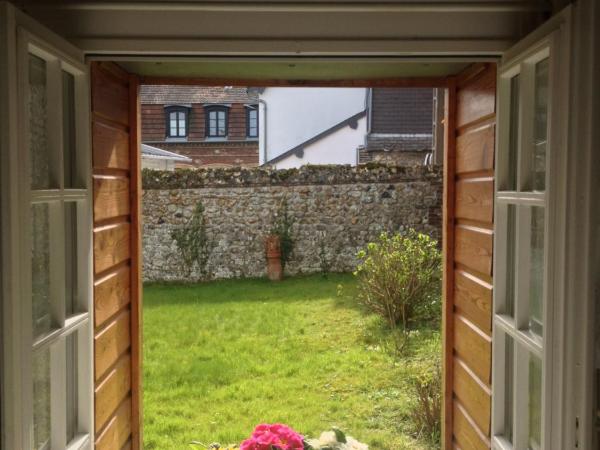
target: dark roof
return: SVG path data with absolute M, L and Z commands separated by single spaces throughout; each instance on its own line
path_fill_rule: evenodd
M 141 152 L 142 156 L 150 158 L 161 159 L 170 159 L 176 161 L 188 162 L 192 161 L 189 157 L 155 147 L 145 144 L 141 144 Z
M 297 152 L 302 151 L 306 147 L 318 141 L 340 129 L 349 126 L 354 129 L 357 127 L 357 123 L 359 119 L 365 116 L 367 111 L 364 110 L 338 123 L 318 134 L 296 146 L 273 158 L 266 162 L 266 164 L 277 162 Z
M 249 94 L 246 87 L 209 87 L 177 85 L 142 85 L 140 89 L 140 98 L 142 104 L 192 104 L 215 103 L 255 103 L 259 100 L 256 92 Z

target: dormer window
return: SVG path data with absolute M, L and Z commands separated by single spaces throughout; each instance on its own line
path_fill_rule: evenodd
M 246 115 L 247 119 L 246 123 L 247 135 L 248 138 L 258 138 L 258 105 L 247 105 L 246 108 Z
M 206 137 L 211 138 L 223 138 L 228 136 L 228 114 L 229 110 L 228 106 L 216 105 L 205 107 L 206 127 Z
M 189 109 L 184 106 L 170 106 L 165 108 L 166 116 L 166 123 L 167 137 L 172 138 L 186 138 L 188 135 Z

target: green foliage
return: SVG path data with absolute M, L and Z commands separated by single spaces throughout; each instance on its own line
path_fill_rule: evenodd
M 202 202 L 198 202 L 190 219 L 185 225 L 180 228 L 173 231 L 171 235 L 177 246 L 182 268 L 188 277 L 196 266 L 199 273 L 203 278 L 208 278 L 207 267 L 209 258 L 213 248 L 213 243 L 209 238 L 207 234 L 206 220 L 204 214 L 204 208 Z
M 290 215 L 287 197 L 284 197 L 281 202 L 273 220 L 273 224 L 270 233 L 279 236 L 280 240 L 282 270 L 284 270 L 287 263 L 291 260 L 295 244 L 293 233 L 294 218 Z
M 428 236 L 411 229 L 405 234 L 396 234 L 391 236 L 383 232 L 377 241 L 368 244 L 366 248 L 357 254 L 360 261 L 355 272 L 358 282 L 358 300 L 373 312 L 382 316 L 391 328 L 396 329 L 399 325 L 406 334 L 415 323 L 438 318 L 440 313 L 441 257 L 436 241 Z
M 431 363 L 422 368 L 412 379 L 412 383 L 415 399 L 410 414 L 416 428 L 418 435 L 423 437 L 430 441 L 434 446 L 439 446 L 441 438 L 441 419 L 442 397 L 442 374 L 440 357 L 438 352 L 436 357 L 434 357 Z

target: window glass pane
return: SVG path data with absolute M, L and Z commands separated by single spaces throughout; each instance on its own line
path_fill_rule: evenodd
M 177 118 L 177 112 L 172 112 L 169 114 L 169 118 L 171 122 L 172 123 L 176 122 Z
M 185 136 L 186 134 L 186 126 L 185 121 L 184 119 L 180 119 L 179 122 L 179 136 Z
M 77 361 L 77 332 L 74 332 L 65 339 L 66 350 L 66 422 L 67 442 L 70 442 L 75 436 L 77 432 L 77 414 L 78 392 Z
M 505 390 L 504 413 L 504 427 L 503 436 L 511 443 L 513 443 L 513 425 L 514 403 L 514 341 L 509 335 L 505 335 L 505 347 L 504 386 Z
M 507 158 L 507 167 L 506 190 L 517 190 L 518 147 L 519 143 L 519 106 L 520 84 L 520 75 L 517 75 L 512 77 L 510 83 L 510 112 L 509 135 Z
M 515 301 L 515 277 L 516 255 L 516 205 L 507 205 L 507 219 L 506 242 L 506 281 L 505 286 L 506 292 L 504 313 L 510 317 L 514 317 Z
M 544 213 L 545 211 L 543 207 L 531 207 L 531 214 L 530 262 L 530 287 L 529 291 L 530 303 L 530 315 L 529 322 L 530 330 L 542 337 L 543 333 L 543 293 L 544 271 Z
M 170 130 L 170 136 L 174 137 L 177 136 L 177 127 L 171 127 Z
M 529 358 L 528 403 L 529 432 L 528 435 L 528 449 L 533 450 L 541 450 L 542 404 L 542 361 L 530 353 Z
M 29 86 L 30 90 L 29 103 L 29 139 L 31 162 L 31 185 L 32 189 L 45 189 L 50 188 L 50 163 L 47 132 L 47 98 L 46 75 L 46 62 L 42 59 L 36 56 L 29 54 Z
M 77 312 L 78 267 L 77 260 L 77 207 L 75 202 L 67 202 L 65 205 L 65 305 L 67 318 Z
M 225 112 L 223 111 L 218 111 L 218 117 L 219 121 L 223 121 L 224 123 L 225 117 Z
M 549 57 L 537 63 L 535 67 L 535 106 L 534 129 L 534 140 L 532 168 L 533 172 L 533 190 L 543 191 L 545 187 L 546 159 L 548 107 L 549 71 Z
M 170 128 L 177 128 L 177 120 L 173 119 L 171 120 L 170 121 Z
M 31 230 L 32 246 L 31 262 L 32 272 L 32 317 L 33 333 L 35 337 L 43 334 L 51 329 L 50 286 L 50 251 L 49 208 L 47 204 L 36 204 L 32 206 L 32 226 Z
M 50 449 L 50 431 L 51 433 L 50 406 L 51 399 L 50 392 L 50 350 L 47 348 L 34 354 L 32 361 L 33 395 L 33 450 Z
M 76 151 L 75 147 L 76 143 L 75 136 L 75 80 L 73 75 L 63 70 L 62 75 L 63 99 L 63 145 L 64 153 L 63 157 L 64 167 L 64 186 L 67 188 L 75 187 L 77 181 L 76 176 Z

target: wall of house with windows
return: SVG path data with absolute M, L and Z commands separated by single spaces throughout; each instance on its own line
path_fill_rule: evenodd
M 191 158 L 190 167 L 205 167 L 254 166 L 258 165 L 258 144 L 259 132 L 258 101 L 255 95 L 248 93 L 246 88 L 185 86 L 144 86 L 141 91 L 142 131 L 142 142 L 169 151 L 175 152 Z

